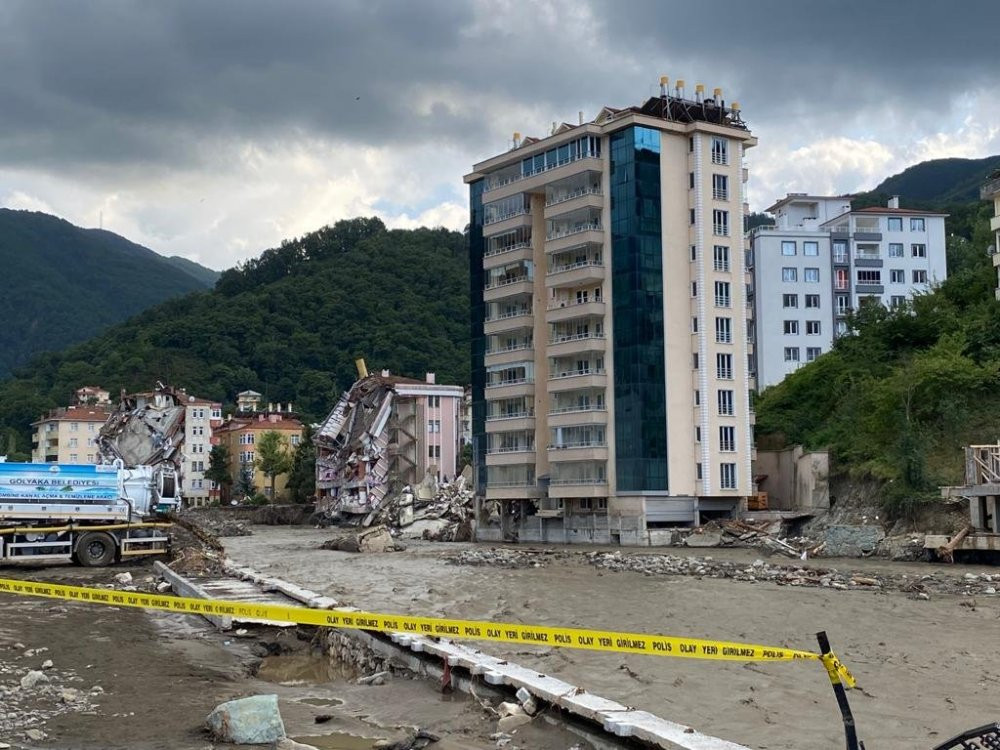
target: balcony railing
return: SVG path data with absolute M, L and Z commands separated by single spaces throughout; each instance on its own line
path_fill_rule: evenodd
M 980 196 L 982 200 L 988 200 L 1000 192 L 1000 176 L 989 181 L 981 187 Z
M 731 307 L 731 297 L 724 295 L 715 295 L 715 307 L 727 308 Z
M 549 380 L 556 380 L 566 378 L 588 375 L 604 375 L 606 371 L 604 368 L 588 368 L 582 369 L 564 371 L 556 374 L 550 375 Z
M 505 277 L 495 281 L 489 282 L 484 286 L 484 290 L 489 290 L 498 288 L 522 282 L 529 282 L 534 281 L 530 276 L 525 275 L 521 276 Z
M 522 241 L 511 245 L 488 250 L 484 253 L 484 257 L 490 257 L 506 253 L 513 252 L 517 250 L 531 247 L 531 241 Z
M 497 455 L 502 454 L 535 452 L 534 446 L 524 445 L 517 446 L 508 446 L 497 448 L 487 450 L 487 455 Z
M 503 414 L 501 415 L 487 415 L 486 421 L 502 421 L 533 417 L 534 415 L 534 409 L 529 410 L 525 410 L 521 412 Z
M 520 216 L 529 214 L 530 210 L 526 208 L 525 208 L 485 218 L 483 224 L 486 226 Z
M 542 168 L 533 170 L 528 173 L 524 173 L 513 175 L 508 175 L 486 178 L 485 189 L 487 191 L 496 189 L 512 183 L 517 182 L 566 165 L 581 159 L 590 158 L 599 158 L 598 154 L 587 152 L 568 157 L 546 165 Z
M 550 479 L 550 485 L 599 485 L 607 483 L 607 479 L 603 477 L 583 477 L 579 478 L 556 478 Z
M 585 187 L 558 196 L 546 201 L 545 206 L 548 207 L 557 205 L 585 195 L 601 195 L 603 191 L 598 187 Z
M 558 335 L 550 337 L 549 344 L 555 344 L 578 340 L 591 339 L 604 339 L 605 337 L 603 333 L 591 333 L 586 333 Z
M 554 230 L 546 234 L 546 240 L 553 240 L 564 237 L 589 231 L 599 231 L 603 228 L 600 222 L 596 221 L 570 227 Z
M 607 447 L 607 442 L 603 440 L 599 441 L 581 441 L 565 442 L 561 444 L 550 444 L 548 447 L 549 450 L 574 449 L 587 448 L 598 448 Z
M 729 193 L 728 189 L 721 189 L 713 188 L 713 199 L 723 201 L 728 201 L 729 197 Z
M 713 234 L 716 236 L 729 236 L 729 229 L 728 224 L 718 223 L 713 223 Z
M 521 308 L 516 310 L 497 314 L 497 315 L 485 318 L 483 322 L 489 322 L 523 316 L 528 315 L 529 317 L 532 313 L 531 308 Z
M 597 298 L 590 298 L 588 297 L 583 299 L 553 300 L 547 307 L 548 310 L 555 310 L 563 308 L 594 303 L 599 303 L 603 302 L 603 299 Z
M 575 405 L 568 407 L 554 408 L 549 410 L 548 415 L 554 415 L 568 413 L 573 413 L 593 411 L 599 411 L 603 412 L 607 409 L 603 406 L 581 405 Z
M 487 480 L 486 485 L 487 488 L 498 488 L 533 487 L 537 484 L 534 478 L 530 480 L 518 480 L 496 481 L 491 481 Z
M 603 267 L 604 265 L 602 261 L 598 260 L 585 260 L 568 264 L 553 266 L 551 270 L 547 272 L 547 275 L 552 275 L 563 272 L 585 267 Z
M 520 378 L 516 379 L 511 379 L 493 383 L 487 383 L 485 387 L 488 389 L 524 384 L 529 384 L 534 382 L 532 378 Z

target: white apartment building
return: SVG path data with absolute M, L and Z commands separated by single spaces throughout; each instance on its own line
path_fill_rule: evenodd
M 515 137 L 513 149 L 477 164 L 465 180 L 470 186 L 470 243 L 473 317 L 472 428 L 477 497 L 496 512 L 497 525 L 479 524 L 479 538 L 634 544 L 658 544 L 660 528 L 735 513 L 753 491 L 743 233 L 745 171 L 742 153 L 757 142 L 742 121 L 737 103 L 727 108 L 719 90 L 707 98 L 699 85 L 692 100 L 685 97 L 682 81 L 670 92 L 662 79 L 660 96 L 626 109 L 604 108 L 593 121 L 556 125 L 545 139 Z
M 205 478 L 204 473 L 209 468 L 209 458 L 212 446 L 218 444 L 218 437 L 213 434 L 222 424 L 222 403 L 188 396 L 185 401 L 183 391 L 179 395 L 185 408 L 184 425 L 184 441 L 181 471 L 182 482 L 181 486 L 183 498 L 190 507 L 204 506 L 218 498 L 218 492 L 211 481 Z
M 980 193 L 982 200 L 992 201 L 994 208 L 994 215 L 990 221 L 990 227 L 994 234 L 995 239 L 992 248 L 992 259 L 998 275 L 997 287 L 995 293 L 996 299 L 1000 301 L 1000 170 L 991 175 L 990 180 L 982 186 Z
M 847 332 L 847 316 L 862 304 L 875 302 L 893 308 L 946 279 L 945 214 L 900 208 L 896 197 L 886 206 L 852 210 L 849 196 L 818 196 L 790 194 L 766 210 L 775 216 L 775 225 L 758 227 L 751 233 L 747 260 L 752 317 L 750 334 L 754 341 L 751 369 L 761 390 L 777 383 L 794 370 L 830 350 L 836 337 Z

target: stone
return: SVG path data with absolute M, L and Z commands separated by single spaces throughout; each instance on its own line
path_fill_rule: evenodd
M 157 592 L 165 592 L 171 588 L 171 584 L 166 581 L 162 581 L 156 585 Z
M 54 665 L 53 661 L 51 660 L 46 660 L 42 663 L 41 668 L 44 670 L 51 669 Z
M 685 546 L 692 547 L 716 547 L 721 545 L 722 540 L 722 536 L 721 532 L 709 531 L 704 531 L 701 533 L 693 533 L 686 537 L 684 541 Z
M 128 572 L 125 572 L 114 575 L 114 581 L 119 584 L 124 585 L 131 584 L 133 580 L 132 575 Z
M 63 688 L 60 692 L 60 700 L 64 703 L 72 703 L 79 699 L 79 690 L 72 688 Z
M 49 678 L 42 672 L 37 670 L 31 670 L 20 679 L 20 684 L 23 689 L 30 689 L 41 683 L 49 682 Z
M 41 741 L 45 739 L 47 735 L 42 730 L 36 729 L 30 729 L 25 732 L 26 737 L 31 740 L 36 742 Z
M 265 744 L 274 743 L 285 737 L 285 731 L 278 707 L 277 694 L 252 696 L 223 703 L 216 707 L 206 719 L 207 727 L 218 740 L 235 744 Z
M 298 742 L 286 737 L 279 740 L 274 746 L 274 750 L 319 750 L 314 746 Z
M 501 702 L 497 708 L 498 713 L 501 717 L 516 716 L 522 716 L 526 714 L 523 709 L 519 704 L 510 702 Z
M 498 722 L 498 729 L 502 732 L 508 733 L 512 730 L 531 722 L 531 718 L 522 712 L 520 715 L 512 715 L 501 718 Z

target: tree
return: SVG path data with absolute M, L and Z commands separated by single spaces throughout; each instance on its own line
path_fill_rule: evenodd
M 205 478 L 216 483 L 220 491 L 220 501 L 228 502 L 233 479 L 229 469 L 229 462 L 230 458 L 227 446 L 221 444 L 213 447 L 209 456 L 209 467 L 205 474 Z
M 270 481 L 270 498 L 273 503 L 275 499 L 275 482 L 278 475 L 287 473 L 290 469 L 292 464 L 292 458 L 289 454 L 282 436 L 279 432 L 271 430 L 262 434 L 256 444 L 256 465 Z
M 303 503 L 315 493 L 315 469 L 316 453 L 313 441 L 313 429 L 307 425 L 301 440 L 293 455 L 287 486 L 294 502 Z

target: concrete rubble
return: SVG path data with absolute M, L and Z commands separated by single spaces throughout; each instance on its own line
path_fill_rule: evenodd
M 121 460 L 125 466 L 149 465 L 156 466 L 167 466 L 180 472 L 184 440 L 185 404 L 187 396 L 183 391 L 158 384 L 152 392 L 127 395 L 123 392 L 119 403 L 99 432 L 97 442 L 101 459 L 107 462 Z

